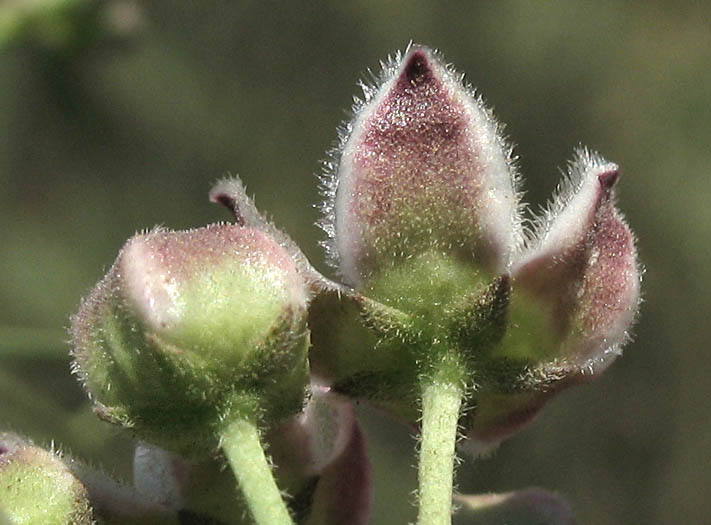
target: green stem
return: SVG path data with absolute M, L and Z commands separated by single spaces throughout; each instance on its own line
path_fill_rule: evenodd
M 269 462 L 262 447 L 257 426 L 252 422 L 240 419 L 227 426 L 222 436 L 222 448 L 233 470 L 253 518 L 258 525 L 289 525 L 293 524 L 286 505 L 275 482 Z
M 424 384 L 422 398 L 422 431 L 419 464 L 419 504 L 418 525 L 446 525 L 451 524 L 454 464 L 458 422 L 463 393 L 461 386 L 455 381 L 448 380 L 442 381 L 435 380 Z

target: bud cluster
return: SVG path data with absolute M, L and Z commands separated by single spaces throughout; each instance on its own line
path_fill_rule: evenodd
M 251 422 L 266 430 L 281 471 L 281 484 L 310 503 L 315 513 L 346 524 L 366 522 L 370 485 L 362 435 L 353 420 L 352 409 L 333 393 L 369 401 L 412 423 L 421 422 L 425 392 L 431 401 L 454 395 L 453 431 L 461 424 L 473 449 L 488 448 L 525 426 L 548 400 L 564 388 L 596 377 L 619 355 L 638 309 L 640 276 L 633 234 L 614 204 L 619 167 L 586 149 L 579 149 L 555 198 L 528 233 L 514 156 L 490 110 L 432 50 L 415 45 L 385 65 L 378 86 L 368 86 L 326 167 L 324 221 L 329 255 L 344 283 L 333 283 L 314 270 L 293 242 L 262 218 L 237 179 L 219 182 L 209 197 L 232 210 L 236 222 L 177 232 L 157 229 L 131 237 L 108 273 L 83 303 L 72 328 L 76 372 L 87 389 L 100 416 L 132 429 L 138 437 L 189 457 L 212 453 L 235 420 Z M 239 448 L 226 447 L 232 461 L 240 461 Z M 349 499 L 354 505 L 334 506 L 330 498 Z M 482 508 L 482 501 L 469 498 L 469 507 Z M 540 500 L 538 492 L 533 499 L 510 497 L 513 502 Z M 352 488 L 340 476 L 351 472 Z M 306 480 L 320 479 L 317 490 Z
M 579 150 L 557 195 L 530 235 L 525 237 L 514 157 L 491 113 L 453 71 L 441 64 L 433 51 L 416 46 L 386 66 L 380 86 L 365 89 L 366 100 L 357 104 L 355 120 L 348 126 L 328 171 L 325 229 L 332 237 L 328 244 L 342 277 L 353 288 L 315 298 L 311 313 L 313 370 L 333 381 L 335 390 L 373 400 L 411 421 L 417 421 L 417 384 L 450 359 L 462 371 L 470 409 L 463 423 L 473 441 L 487 447 L 518 430 L 557 390 L 600 374 L 620 352 L 639 303 L 639 274 L 633 235 L 615 207 L 614 187 L 620 175 L 617 166 L 586 150 Z

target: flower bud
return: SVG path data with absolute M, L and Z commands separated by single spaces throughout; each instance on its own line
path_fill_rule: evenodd
M 371 469 L 366 448 L 365 436 L 356 418 L 354 406 L 343 397 L 332 393 L 329 388 L 312 383 L 312 396 L 302 413 L 270 431 L 267 435 L 273 460 L 278 467 L 279 484 L 295 496 L 292 505 L 303 522 L 313 525 L 337 523 L 345 525 L 364 525 L 369 522 L 372 491 Z
M 0 432 L 0 512 L 4 512 L 12 523 L 23 524 L 41 523 L 46 524 L 63 524 L 67 523 L 92 524 L 92 513 L 86 488 L 71 472 L 58 456 L 33 445 L 12 434 Z M 0 513 L 0 523 L 3 517 Z
M 290 254 L 268 234 L 251 226 L 217 224 L 195 230 L 175 232 L 159 229 L 133 237 L 122 249 L 114 265 L 81 306 L 72 326 L 75 368 L 102 417 L 131 428 L 144 439 L 188 455 L 204 452 L 216 446 L 215 433 L 220 423 L 233 417 L 261 418 L 266 422 L 277 421 L 300 410 L 308 380 L 306 310 L 309 292 Z
M 513 253 L 523 238 L 513 160 L 492 114 L 465 84 L 427 48 L 415 46 L 385 66 L 380 86 L 366 89 L 366 103 L 356 105 L 356 116 L 342 140 L 330 186 L 326 231 L 332 235 L 332 249 L 346 282 L 355 287 L 355 293 L 345 290 L 319 298 L 310 315 L 314 330 L 312 364 L 342 393 L 372 399 L 409 419 L 417 419 L 417 401 L 420 381 L 436 372 L 445 360 L 472 372 L 471 346 L 478 352 L 500 340 L 504 332 L 508 294 L 508 279 L 495 277 L 509 268 Z M 356 324 L 360 328 L 340 328 Z
M 426 251 L 441 251 L 477 263 L 492 272 L 504 272 L 522 235 L 515 178 L 511 173 L 513 161 L 495 119 L 474 92 L 461 84 L 461 78 L 441 63 L 433 52 L 426 48 L 414 46 L 402 57 L 398 56 L 385 67 L 379 88 L 365 87 L 365 102 L 356 104 L 354 121 L 347 126 L 328 186 L 330 191 L 324 228 L 332 237 L 331 250 L 347 283 L 359 288 L 382 268 Z
M 509 367 L 516 378 L 503 388 L 501 384 L 481 389 L 469 434 L 474 448 L 487 448 L 513 433 L 532 420 L 545 403 L 563 388 L 594 378 L 604 371 L 621 352 L 621 347 L 629 338 L 629 329 L 635 317 L 639 301 L 640 277 L 633 234 L 615 207 L 614 187 L 619 177 L 617 166 L 583 150 L 571 166 L 569 176 L 547 213 L 539 220 L 537 230 L 528 247 L 517 259 L 512 272 L 513 299 L 509 311 L 509 328 L 502 343 L 489 354 L 491 361 Z M 516 364 L 526 364 L 521 370 Z
M 586 151 L 581 151 L 571 167 L 569 179 L 560 191 L 550 209 L 541 219 L 530 248 L 519 257 L 513 269 L 514 285 L 528 303 L 526 309 L 536 308 L 542 311 L 541 330 L 549 333 L 553 340 L 552 348 L 542 351 L 593 372 L 605 369 L 619 353 L 620 347 L 628 338 L 627 331 L 635 316 L 639 300 L 639 273 L 633 234 L 615 207 L 614 188 L 619 178 L 618 166 Z M 516 323 L 518 313 L 514 305 L 511 320 Z M 532 350 L 537 358 L 541 356 L 540 350 Z

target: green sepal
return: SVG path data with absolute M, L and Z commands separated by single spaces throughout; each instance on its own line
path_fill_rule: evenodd
M 486 355 L 502 340 L 506 333 L 508 322 L 508 308 L 510 300 L 510 279 L 506 274 L 496 278 L 482 290 L 478 290 L 467 295 L 462 302 L 463 306 L 453 314 L 452 330 L 455 334 L 457 346 L 463 354 L 480 361 L 482 356 Z
M 355 294 L 353 299 L 359 307 L 363 324 L 367 328 L 380 340 L 393 340 L 403 342 L 401 343 L 413 342 L 417 339 L 417 335 L 412 317 L 404 312 L 393 307 L 387 306 L 360 294 Z
M 466 430 L 486 431 L 529 420 L 552 395 L 572 380 L 582 380 L 581 374 L 572 364 L 553 359 L 542 359 L 546 354 L 545 342 L 553 337 L 539 319 L 547 315 L 535 306 L 539 303 L 513 300 L 511 278 L 506 274 L 490 278 L 474 265 L 458 257 L 437 252 L 428 252 L 387 267 L 374 277 L 362 292 L 339 288 L 324 292 L 312 301 L 309 323 L 313 331 L 311 361 L 316 373 L 329 379 L 335 391 L 357 398 L 367 399 L 409 421 L 418 420 L 418 400 L 423 386 L 433 381 L 462 382 L 465 412 L 462 423 Z
M 438 252 L 427 252 L 386 268 L 373 278 L 362 293 L 340 288 L 324 292 L 312 301 L 309 324 L 312 330 L 311 362 L 315 373 L 326 377 L 331 381 L 335 391 L 357 398 L 365 398 L 408 420 L 417 420 L 421 386 L 445 369 L 454 369 L 457 377 L 465 376 L 468 384 L 472 384 L 476 369 L 465 364 L 475 362 L 468 356 L 471 352 L 461 344 L 475 322 L 494 313 L 498 316 L 480 331 L 479 339 L 495 340 L 505 319 L 508 281 L 501 277 L 488 286 L 484 286 L 482 273 L 468 261 Z
M 344 288 L 326 290 L 312 300 L 309 312 L 309 325 L 312 333 L 310 359 L 312 370 L 317 376 L 328 378 L 334 391 L 355 398 L 368 399 L 381 406 L 396 413 L 416 414 L 416 388 L 418 371 L 410 352 L 413 334 L 411 318 L 401 311 Z

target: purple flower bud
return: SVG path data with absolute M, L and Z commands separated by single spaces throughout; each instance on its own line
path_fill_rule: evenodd
M 312 383 L 312 396 L 302 413 L 268 433 L 267 438 L 271 445 L 270 450 L 278 470 L 280 483 L 287 483 L 289 491 L 294 494 L 298 505 L 309 509 L 307 524 L 311 525 L 337 523 L 345 525 L 364 525 L 369 521 L 372 493 L 372 478 L 364 434 L 358 423 L 353 405 L 344 398 L 330 392 L 328 388 Z
M 414 45 L 403 57 L 398 56 L 385 67 L 379 88 L 365 87 L 365 102 L 356 104 L 354 121 L 346 127 L 330 181 L 325 229 L 331 236 L 332 252 L 347 283 L 359 287 L 372 273 L 396 260 L 434 249 L 457 254 L 476 261 L 492 272 L 505 271 L 522 235 L 515 178 L 512 174 L 511 149 L 501 137 L 499 125 L 472 90 L 462 85 L 461 77 L 443 65 L 431 50 Z
M 214 447 L 217 428 L 231 413 L 251 417 L 258 413 L 268 421 L 278 421 L 300 410 L 308 383 L 306 310 L 309 298 L 308 287 L 289 251 L 266 232 L 251 226 L 219 224 L 195 230 L 176 232 L 159 229 L 133 237 L 121 251 L 115 264 L 86 300 L 72 323 L 76 371 L 94 400 L 99 415 L 134 429 L 142 438 L 189 455 L 204 453 Z
M 547 401 L 564 388 L 594 378 L 607 368 L 621 352 L 622 345 L 629 340 L 629 329 L 636 314 L 640 297 L 640 276 L 633 234 L 615 207 L 614 187 L 620 175 L 617 166 L 583 150 L 572 164 L 569 175 L 547 212 L 539 219 L 535 233 L 528 246 L 519 256 L 513 267 L 513 299 L 510 309 L 510 327 L 501 345 L 492 355 L 505 359 L 525 359 L 534 364 L 520 377 L 521 388 L 516 392 L 481 392 L 469 435 L 473 449 L 485 449 L 514 433 L 531 421 Z
M 602 370 L 618 355 L 622 344 L 628 339 L 628 329 L 634 319 L 639 301 L 640 277 L 633 234 L 615 207 L 614 187 L 619 178 L 618 166 L 583 150 L 572 165 L 569 176 L 547 213 L 540 219 L 530 248 L 519 257 L 513 268 L 514 287 L 545 309 L 549 329 L 560 346 L 555 352 L 556 356 L 591 372 Z

